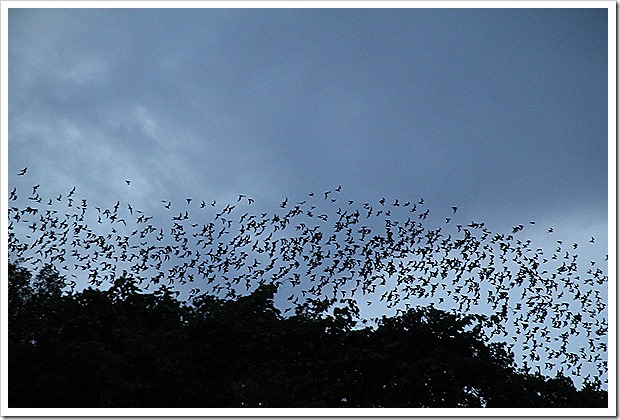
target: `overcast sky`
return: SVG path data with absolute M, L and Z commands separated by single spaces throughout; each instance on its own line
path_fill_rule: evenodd
M 607 237 L 607 9 L 14 9 L 9 11 L 9 185 L 27 188 L 37 180 L 53 194 L 76 187 L 84 196 L 107 205 L 123 198 L 148 211 L 161 211 L 161 199 L 180 201 L 187 197 L 230 200 L 242 192 L 264 203 L 279 203 L 284 197 L 301 198 L 310 191 L 323 191 L 340 185 L 348 198 L 371 201 L 383 196 L 414 200 L 423 196 L 431 208 L 441 211 L 457 204 L 464 220 L 481 220 L 499 228 L 534 220 L 560 229 Z M 30 178 L 16 176 L 27 165 Z
M 381 197 L 425 198 L 431 208 L 442 209 L 458 204 L 464 217 L 509 226 L 531 219 L 607 235 L 607 9 L 132 9 L 10 9 L 9 16 L 9 185 L 43 180 L 53 193 L 76 186 L 85 196 L 108 203 L 124 197 L 145 209 L 155 208 L 162 199 L 178 200 L 198 196 L 226 199 L 244 193 L 266 202 L 342 186 L 348 197 L 371 200 Z M 29 180 L 15 176 L 25 166 L 30 167 Z M 127 189 L 124 179 L 131 179 L 133 188 Z
M 107 207 L 120 199 L 153 214 L 163 211 L 161 199 L 183 202 L 186 197 L 231 202 L 242 192 L 266 207 L 275 206 L 285 197 L 301 201 L 311 190 L 318 193 L 341 185 L 346 198 L 369 202 L 383 197 L 414 201 L 422 196 L 439 219 L 457 205 L 462 222 L 482 221 L 499 230 L 525 223 L 531 237 L 547 242 L 546 228 L 552 225 L 560 238 L 580 243 L 596 235 L 598 244 L 585 250 L 600 261 L 607 252 L 607 75 L 607 9 L 9 9 L 9 185 L 27 190 L 35 183 L 41 183 L 41 196 L 55 196 L 77 186 L 78 194 Z M 27 165 L 28 177 L 16 176 Z

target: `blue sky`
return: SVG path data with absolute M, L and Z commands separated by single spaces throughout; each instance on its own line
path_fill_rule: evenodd
M 359 202 L 375 202 L 381 198 L 417 201 L 423 197 L 432 212 L 431 223 L 452 215 L 451 206 L 458 206 L 460 222 L 483 221 L 494 230 L 505 231 L 524 223 L 524 234 L 542 247 L 553 247 L 557 238 L 586 245 L 592 235 L 597 242 L 579 249 L 585 260 L 604 261 L 608 231 L 607 9 L 411 9 L 10 9 L 8 19 L 9 121 L 9 186 L 26 191 L 39 182 L 41 196 L 55 196 L 76 186 L 79 194 L 95 205 L 111 206 L 119 199 L 158 217 L 167 215 L 160 200 L 182 204 L 187 197 L 205 201 L 234 202 L 241 193 L 254 198 L 259 209 L 276 209 L 285 197 L 298 201 L 341 185 L 344 197 Z M 28 167 L 28 176 L 17 176 L 23 167 Z
M 268 200 L 342 185 L 349 195 L 362 198 L 424 196 L 437 208 L 459 205 L 468 215 L 491 222 L 513 224 L 525 216 L 558 223 L 583 217 L 582 223 L 606 225 L 607 193 L 607 9 L 546 9 L 242 10 L 12 9 L 9 16 L 9 124 L 10 182 L 22 167 L 31 166 L 33 177 L 44 177 L 56 187 L 65 188 L 77 184 L 81 190 L 112 197 L 125 192 L 123 179 L 132 179 L 140 188 L 138 199 L 168 197 L 175 200 L 200 193 L 224 197 L 241 191 Z
M 414 201 L 423 196 L 439 220 L 456 204 L 463 222 L 483 221 L 495 230 L 507 230 L 525 222 L 528 235 L 543 244 L 550 241 L 545 228 L 552 225 L 558 238 L 579 243 L 596 236 L 597 246 L 581 250 L 599 261 L 607 252 L 607 10 L 603 9 L 11 9 L 9 13 L 9 185 L 26 189 L 43 179 L 42 195 L 56 195 L 73 187 L 92 202 L 111 206 L 118 198 L 153 214 L 162 213 L 161 198 L 180 204 L 187 197 L 232 201 L 242 192 L 269 208 L 287 197 L 301 201 L 309 191 L 325 191 L 341 185 L 347 198 L 366 203 L 383 197 Z M 29 178 L 16 176 L 24 166 L 30 167 Z

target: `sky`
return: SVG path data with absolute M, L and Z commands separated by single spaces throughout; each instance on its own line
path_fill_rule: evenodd
M 167 214 L 161 200 L 182 204 L 187 199 L 234 203 L 239 193 L 252 197 L 261 209 L 277 208 L 284 198 L 296 201 L 341 186 L 343 196 L 355 201 L 424 200 L 439 220 L 451 214 L 454 205 L 462 222 L 481 221 L 502 232 L 522 223 L 534 242 L 551 247 L 557 238 L 586 244 L 593 235 L 597 243 L 581 249 L 586 259 L 603 260 L 608 249 L 608 102 L 607 9 L 410 9 L 10 9 L 8 19 L 9 186 L 27 190 L 39 182 L 41 196 L 63 195 L 74 187 L 92 203 L 111 206 L 119 199 L 156 216 Z M 28 176 L 17 175 L 28 166 Z M 553 226 L 553 239 L 546 231 Z
M 19 186 L 18 171 L 28 165 L 31 178 L 45 178 L 46 187 L 63 190 L 76 185 L 85 195 L 111 201 L 125 195 L 146 207 L 162 198 L 177 200 L 199 195 L 223 199 L 244 192 L 265 202 L 341 186 L 351 198 L 424 197 L 437 209 L 458 205 L 465 216 L 504 226 L 530 218 L 605 234 L 607 227 L 607 9 L 171 9 L 11 9 L 9 19 L 9 182 Z M 124 179 L 130 179 L 135 187 L 126 189 Z

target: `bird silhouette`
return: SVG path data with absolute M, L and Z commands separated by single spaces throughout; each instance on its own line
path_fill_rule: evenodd
M 27 169 L 29 168 L 25 167 L 16 175 L 20 176 L 25 175 L 27 171 Z
M 251 205 L 253 200 L 241 194 L 213 213 L 205 211 L 195 214 L 192 207 L 153 219 L 127 202 L 127 211 L 121 211 L 119 201 L 112 207 L 89 207 L 85 199 L 74 199 L 78 206 L 71 206 L 75 187 L 64 202 L 61 195 L 41 208 L 36 188 L 32 197 L 18 197 L 15 186 L 9 196 L 9 250 L 15 258 L 41 263 L 51 261 L 68 267 L 68 277 L 82 271 L 94 285 L 113 280 L 119 271 L 126 267 L 149 284 L 162 281 L 180 285 L 197 282 L 195 286 L 232 299 L 244 290 L 249 293 L 260 284 L 288 285 L 280 290 L 295 290 L 289 302 L 302 302 L 331 293 L 341 299 L 352 295 L 369 304 L 382 304 L 400 311 L 428 299 L 438 306 L 464 312 L 472 312 L 486 306 L 494 327 L 481 330 L 490 338 L 497 335 L 523 348 L 524 356 L 541 347 L 546 339 L 558 338 L 558 347 L 566 341 L 567 349 L 548 356 L 563 365 L 587 363 L 580 353 L 575 361 L 562 359 L 571 355 L 569 344 L 580 334 L 592 335 L 595 346 L 607 339 L 603 327 L 606 310 L 605 288 L 608 280 L 604 265 L 588 258 L 583 268 L 580 259 L 566 251 L 560 239 L 550 253 L 538 248 L 525 235 L 528 231 L 519 223 L 506 233 L 492 231 L 480 222 L 462 223 L 453 205 L 453 214 L 437 221 L 429 217 L 430 209 L 424 207 L 416 219 L 410 213 L 417 211 L 416 205 L 396 197 L 393 206 L 376 211 L 368 202 L 358 206 L 353 200 L 342 201 L 324 192 L 324 201 L 312 194 L 290 206 L 288 199 L 270 204 L 271 209 L 252 214 L 240 204 L 245 197 Z M 165 208 L 170 210 L 172 201 L 162 200 Z M 590 354 L 594 363 L 597 346 Z M 95 226 L 89 226 L 87 220 L 96 220 Z M 596 361 L 603 368 L 604 360 Z

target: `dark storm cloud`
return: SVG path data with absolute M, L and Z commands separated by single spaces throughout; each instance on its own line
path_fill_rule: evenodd
M 111 203 L 118 195 L 139 200 L 146 209 L 163 198 L 180 200 L 193 195 L 224 198 L 246 193 L 268 201 L 342 185 L 352 199 L 370 200 L 385 196 L 416 199 L 423 196 L 438 210 L 459 204 L 464 216 L 493 221 L 500 227 L 523 221 L 521 217 L 538 218 L 560 225 L 591 224 L 595 218 L 599 230 L 606 230 L 607 186 L 607 22 L 605 9 L 308 9 L 212 10 L 184 9 L 12 9 L 9 14 L 9 123 L 10 183 L 23 182 L 14 175 L 22 166 L 32 166 L 32 175 L 67 190 L 77 183 L 86 194 Z M 126 178 L 134 180 L 130 192 L 123 185 Z

